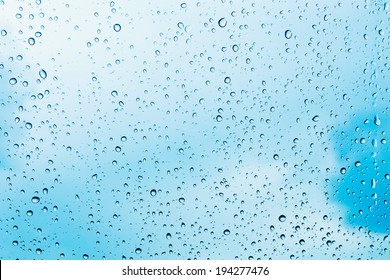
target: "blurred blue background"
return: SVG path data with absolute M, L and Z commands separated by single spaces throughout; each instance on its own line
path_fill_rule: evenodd
M 389 1 L 321 1 L 306 3 L 286 1 L 206 1 L 202 2 L 156 1 L 141 4 L 129 1 L 5 1 L 0 1 L 0 234 L 0 259 L 389 259 L 389 150 L 387 140 L 389 128 Z

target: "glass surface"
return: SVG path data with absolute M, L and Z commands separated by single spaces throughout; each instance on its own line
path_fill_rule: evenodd
M 390 154 L 387 136 L 390 130 L 389 103 L 389 1 L 189 1 L 86 1 L 2 0 L 0 7 L 0 259 L 323 259 L 390 259 L 389 242 L 390 212 L 389 208 Z

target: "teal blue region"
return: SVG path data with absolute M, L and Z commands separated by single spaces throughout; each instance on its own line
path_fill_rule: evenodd
M 348 124 L 340 128 L 333 140 L 335 142 L 339 157 L 341 166 L 337 179 L 332 180 L 335 196 L 338 202 L 346 206 L 348 213 L 348 221 L 353 225 L 370 231 L 388 234 L 390 226 L 390 210 L 389 206 L 390 188 L 390 152 L 388 138 L 390 126 L 389 110 L 388 107 L 379 107 L 375 111 L 358 114 L 353 118 L 348 120 Z

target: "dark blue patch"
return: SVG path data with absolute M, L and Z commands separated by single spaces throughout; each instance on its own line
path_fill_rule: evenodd
M 348 216 L 348 221 L 354 226 L 362 227 L 367 230 L 383 233 L 389 232 L 390 224 L 389 188 L 390 184 L 390 154 L 389 145 L 387 137 L 390 127 L 389 111 L 378 111 L 378 114 L 372 114 L 360 115 L 352 119 L 348 124 L 341 127 L 334 136 L 337 150 L 341 164 L 337 178 L 332 180 L 332 185 L 334 189 L 334 196 L 338 202 L 347 206 Z

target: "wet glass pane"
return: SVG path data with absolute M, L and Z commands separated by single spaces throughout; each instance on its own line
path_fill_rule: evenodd
M 366 259 L 389 259 L 390 195 L 390 153 L 387 135 L 390 129 L 389 94 L 389 1 L 201 1 L 88 1 L 0 0 L 0 259 Z

